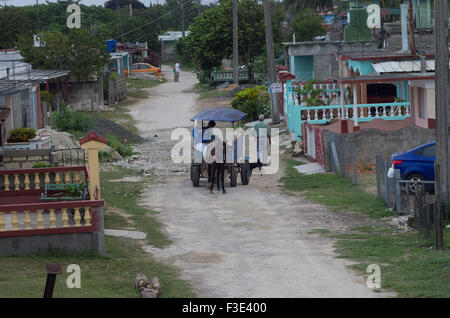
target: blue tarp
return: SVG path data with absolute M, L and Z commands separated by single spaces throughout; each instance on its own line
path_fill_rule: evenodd
M 216 121 L 233 122 L 238 121 L 242 119 L 246 116 L 246 113 L 232 108 L 215 108 L 213 109 L 209 109 L 202 112 L 197 115 L 191 119 L 191 121 L 198 120 L 212 121 Z

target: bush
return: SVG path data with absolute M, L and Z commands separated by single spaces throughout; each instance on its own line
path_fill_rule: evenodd
M 71 111 L 66 104 L 61 104 L 61 111 L 53 113 L 53 121 L 57 128 L 63 131 L 79 131 L 85 133 L 89 131 L 93 126 L 92 120 L 81 112 L 75 111 Z
M 35 138 L 36 134 L 36 130 L 32 128 L 15 128 L 10 131 L 10 136 L 8 140 L 6 141 L 11 142 L 26 142 L 30 140 L 31 139 Z
M 32 167 L 33 168 L 40 168 L 55 167 L 55 164 L 43 162 L 37 162 L 39 163 L 34 163 Z
M 248 114 L 245 118 L 246 121 L 250 121 L 257 120 L 259 114 L 263 114 L 266 116 L 270 115 L 270 95 L 267 90 L 266 86 L 256 86 L 252 88 L 248 88 L 236 94 L 235 98 L 233 99 L 232 104 L 233 108 L 237 109 Z
M 41 103 L 46 102 L 47 104 L 48 109 L 52 108 L 51 109 L 53 110 L 54 109 L 55 101 L 55 97 L 51 94 L 48 92 L 44 90 L 45 91 L 40 91 L 40 101 Z
M 204 70 L 200 70 L 197 74 L 197 78 L 201 84 L 211 83 L 210 82 L 210 72 Z
M 131 146 L 123 144 L 117 137 L 117 136 L 109 134 L 108 136 L 107 134 L 107 141 L 108 145 L 112 147 L 115 150 L 122 156 L 124 157 L 131 156 L 133 153 Z

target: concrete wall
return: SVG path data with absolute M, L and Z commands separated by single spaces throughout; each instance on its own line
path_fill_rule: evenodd
M 410 126 L 403 129 L 394 131 L 383 131 L 375 129 L 364 129 L 354 133 L 344 134 L 339 134 L 326 130 L 324 131 L 325 161 L 325 168 L 330 170 L 331 164 L 331 157 L 330 136 L 333 135 L 337 138 L 344 138 L 350 144 L 355 144 L 356 158 L 359 163 L 371 164 L 375 164 L 375 159 L 376 153 L 380 153 L 384 159 L 390 159 L 392 154 L 405 152 L 426 143 L 431 142 L 436 140 L 436 133 L 434 129 L 426 129 L 415 126 Z
M 42 162 L 45 163 L 55 163 L 53 158 L 57 156 L 52 156 L 52 149 L 34 149 L 32 150 L 5 150 L 3 153 L 3 168 L 11 169 L 26 168 L 32 168 L 33 164 Z
M 118 78 L 114 80 L 112 79 L 108 79 L 108 96 L 107 100 L 108 104 L 111 104 L 117 101 L 118 102 L 126 99 L 127 97 L 127 88 L 126 81 L 125 77 L 121 76 L 118 77 Z
M 286 44 L 288 48 L 288 56 L 314 56 L 314 77 L 318 80 L 326 80 L 330 78 L 335 78 L 339 77 L 339 64 L 335 57 L 335 53 L 348 54 L 360 52 L 364 55 L 364 51 L 368 55 L 369 53 L 377 50 L 377 42 L 372 41 L 366 42 L 348 42 L 328 41 L 326 42 L 315 41 L 309 42 L 290 43 Z M 292 71 L 291 67 L 288 68 Z
M 69 93 L 70 105 L 72 109 L 89 111 L 93 108 L 94 111 L 99 109 L 99 107 L 102 97 L 101 99 L 100 93 L 103 97 L 103 87 L 100 87 L 99 81 L 93 81 L 89 82 L 69 82 Z M 91 99 L 93 103 L 91 105 Z
M 0 238 L 0 256 L 13 255 L 26 255 L 38 252 L 45 252 L 48 250 L 59 250 L 71 253 L 74 252 L 92 252 L 100 254 L 105 254 L 104 230 L 103 219 L 103 209 L 99 207 L 97 214 L 100 222 L 99 227 L 100 231 L 85 233 L 59 234 L 43 235 L 38 235 Z

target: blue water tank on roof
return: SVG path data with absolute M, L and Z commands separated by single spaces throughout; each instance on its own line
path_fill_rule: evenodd
M 108 52 L 116 52 L 117 50 L 117 41 L 115 40 L 106 40 L 106 47 Z

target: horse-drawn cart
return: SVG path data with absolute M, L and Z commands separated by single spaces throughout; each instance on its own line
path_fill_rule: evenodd
M 204 121 L 225 122 L 229 122 L 233 123 L 242 120 L 246 115 L 246 113 L 240 111 L 232 108 L 216 108 L 212 109 L 209 109 L 200 113 L 190 120 L 197 124 L 200 120 L 201 126 L 202 132 L 201 138 L 203 139 L 204 125 Z M 240 174 L 241 181 L 243 185 L 248 185 L 252 171 L 250 162 L 246 156 L 244 162 L 238 162 L 237 157 L 236 149 L 235 147 L 234 162 L 225 162 L 226 171 L 227 171 L 231 187 L 236 187 L 238 174 Z M 201 155 L 202 159 L 201 162 L 194 160 L 195 154 L 192 160 L 191 167 L 190 176 L 194 187 L 198 187 L 201 178 L 208 178 L 207 165 L 203 157 L 203 152 Z M 199 151 L 194 148 L 194 153 Z

